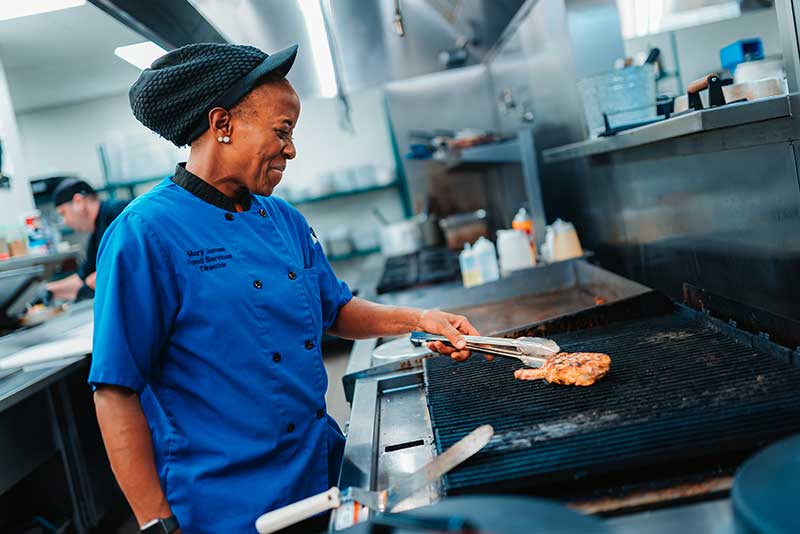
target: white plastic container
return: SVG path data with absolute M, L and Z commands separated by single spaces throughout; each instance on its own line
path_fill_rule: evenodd
M 551 262 L 560 261 L 577 257 L 582 256 L 583 252 L 577 233 L 572 223 L 557 219 L 554 223 L 546 228 L 545 242 L 542 248 L 542 255 L 547 261 Z
M 496 249 L 494 244 L 489 240 L 481 236 L 472 247 L 473 252 L 481 277 L 481 283 L 485 283 L 498 280 L 500 276 Z
M 459 255 L 459 261 L 462 277 L 464 287 L 472 287 L 481 284 L 481 274 L 478 268 L 474 253 L 469 243 L 465 243 L 463 251 Z
M 500 272 L 502 276 L 508 276 L 511 272 L 522 269 L 533 267 L 534 263 L 534 259 L 531 252 L 530 243 L 527 234 L 522 231 L 511 229 L 497 231 L 497 247 L 499 258 L 499 262 Z

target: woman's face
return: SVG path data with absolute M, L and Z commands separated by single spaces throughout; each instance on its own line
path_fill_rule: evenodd
M 266 196 L 270 195 L 281 180 L 288 161 L 296 156 L 296 152 L 292 136 L 300 111 L 300 102 L 298 96 L 288 81 L 282 80 L 258 86 L 238 105 L 232 110 L 230 144 L 225 147 L 232 159 L 232 163 L 242 183 L 252 193 Z

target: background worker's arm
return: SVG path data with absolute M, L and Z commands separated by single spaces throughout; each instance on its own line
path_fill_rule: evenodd
M 140 526 L 154 519 L 170 517 L 172 513 L 160 483 L 155 464 L 151 434 L 141 406 L 138 394 L 130 389 L 112 386 L 98 386 L 94 396 L 97 417 L 113 472 Z
M 83 286 L 84 282 L 76 273 L 60 280 L 48 283 L 46 287 L 53 295 L 56 299 L 63 300 L 74 300 L 79 290 Z

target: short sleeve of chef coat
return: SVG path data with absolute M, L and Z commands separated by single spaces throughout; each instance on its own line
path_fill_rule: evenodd
M 319 279 L 320 293 L 322 305 L 323 332 L 329 330 L 335 322 L 338 316 L 339 310 L 353 298 L 352 292 L 346 283 L 338 279 L 325 254 L 313 230 L 309 225 L 304 216 L 295 208 L 281 201 L 292 213 L 302 231 L 304 241 L 303 246 L 311 265 L 316 272 Z
M 142 216 L 134 211 L 128 210 L 114 221 L 103 237 L 98 252 L 96 285 L 94 305 L 94 330 L 92 362 L 88 381 L 94 388 L 102 384 L 120 386 L 139 392 L 148 384 L 151 374 L 166 343 L 178 305 L 178 298 L 173 269 L 168 256 L 157 235 Z

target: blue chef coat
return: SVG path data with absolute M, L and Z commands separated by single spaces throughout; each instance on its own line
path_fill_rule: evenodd
M 347 286 L 336 278 L 311 228 L 297 210 L 278 198 L 247 195 L 249 210 L 234 214 L 231 201 L 179 165 L 173 180 L 168 179 L 135 201 L 114 222 L 100 244 L 96 286 L 94 348 L 89 383 L 118 385 L 138 391 L 151 430 L 158 473 L 168 501 L 185 534 L 255 533 L 254 520 L 263 513 L 327 489 L 337 481 L 344 436 L 325 410 L 326 374 L 320 352 L 321 334 L 334 323 L 339 309 L 353 297 Z

